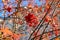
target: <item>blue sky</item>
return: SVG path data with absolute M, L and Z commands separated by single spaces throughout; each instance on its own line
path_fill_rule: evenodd
M 42 4 L 42 2 L 38 0 L 35 0 L 35 2 L 33 2 L 39 6 L 43 5 Z M 27 6 L 28 4 L 28 2 L 27 1 L 23 1 L 22 4 L 22 6 Z M 4 8 L 3 7 L 3 5 L 2 0 L 0 0 L 0 10 Z M 0 17 L 4 17 L 1 15 L 4 13 L 3 9 L 2 11 L 0 11 Z M 10 0 L 11 4 L 12 3 L 16 0 Z M 12 4 L 13 6 L 17 6 L 17 4 Z M 9 14 L 11 13 L 7 12 L 6 12 L 6 17 L 8 13 Z M 9 5 L 9 4 L 8 3 L 8 5 Z

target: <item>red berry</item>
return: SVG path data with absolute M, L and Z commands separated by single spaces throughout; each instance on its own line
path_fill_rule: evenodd
M 25 15 L 25 19 L 29 26 L 36 26 L 38 24 L 38 20 L 36 16 L 33 14 L 29 13 L 26 17 Z
M 58 30 L 56 30 L 55 33 L 56 36 L 58 36 Z
M 6 10 L 9 12 L 11 12 L 11 7 L 8 7 Z

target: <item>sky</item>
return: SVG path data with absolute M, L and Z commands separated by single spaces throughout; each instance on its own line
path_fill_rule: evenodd
M 40 6 L 44 3 L 45 3 L 45 0 L 43 0 L 44 2 L 38 0 L 35 0 L 34 3 L 38 5 L 39 6 Z M 28 2 L 27 1 L 23 1 L 21 4 L 23 5 L 21 6 L 27 6 L 28 4 Z M 4 3 L 3 5 L 2 0 L 0 0 L 0 10 L 3 9 Z M 0 11 L 0 17 L 5 17 L 3 15 L 4 11 L 2 11 L 4 10 Z M 8 13 L 10 12 L 6 12 L 6 16 L 7 18 L 7 14 L 12 14 L 14 12 Z M 16 0 L 10 0 L 11 4 L 12 3 Z M 17 6 L 17 4 L 12 4 L 13 6 Z M 9 5 L 9 4 L 8 3 L 8 5 Z

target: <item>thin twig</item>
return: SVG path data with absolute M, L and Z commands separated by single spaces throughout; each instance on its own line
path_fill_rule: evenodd
M 57 31 L 55 30 L 51 30 L 53 31 L 45 32 L 43 33 L 45 34 L 50 32 Z M 44 34 L 40 34 L 41 35 L 38 35 L 32 38 L 33 39 L 42 35 Z M 56 29 L 59 31 L 60 31 L 60 29 Z

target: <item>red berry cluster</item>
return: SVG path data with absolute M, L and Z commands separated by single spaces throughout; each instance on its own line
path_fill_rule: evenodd
M 5 9 L 9 12 L 11 12 L 12 8 L 10 7 L 9 7 Z
M 47 17 L 46 15 L 45 22 L 47 22 L 51 21 L 51 19 L 48 15 Z
M 25 19 L 29 26 L 31 26 L 36 27 L 34 26 L 38 25 L 39 21 L 38 23 L 38 19 L 34 14 L 30 13 L 26 16 L 25 15 Z

